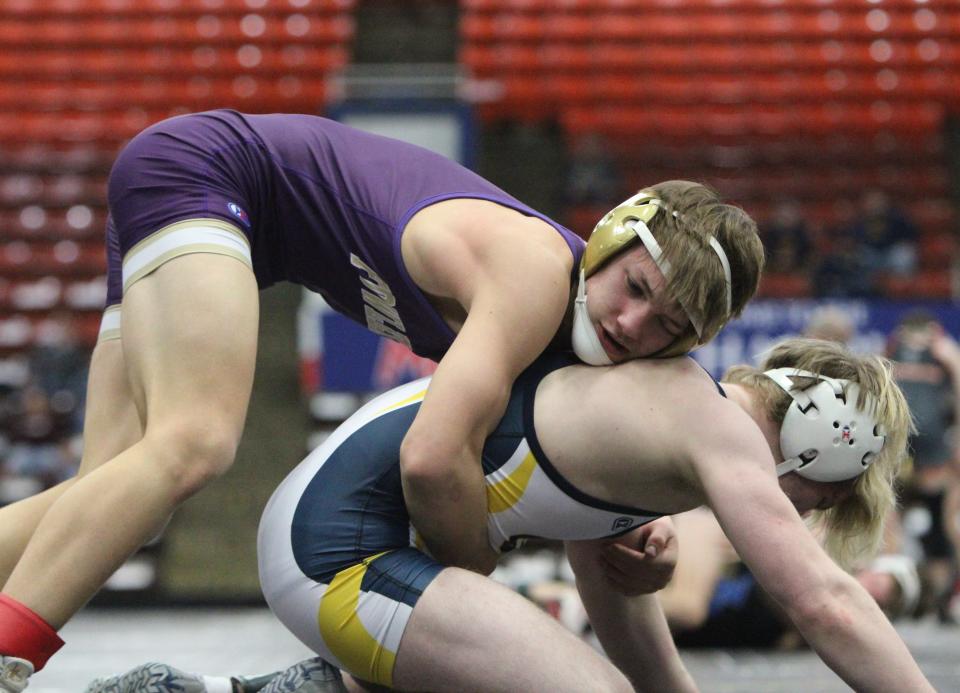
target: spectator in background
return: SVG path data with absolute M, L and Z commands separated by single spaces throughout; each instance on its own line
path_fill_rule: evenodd
M 766 271 L 777 273 L 795 273 L 808 271 L 812 255 L 813 247 L 810 231 L 798 203 L 793 200 L 783 200 L 778 203 L 766 225 L 761 228 L 761 238 L 767 253 Z
M 79 464 L 81 451 L 81 439 L 89 350 L 83 347 L 77 338 L 72 315 L 64 310 L 53 314 L 37 326 L 34 344 L 30 351 L 16 359 L 17 367 L 7 374 L 15 376 L 0 385 L 0 506 L 22 499 L 51 487 L 73 476 Z
M 825 305 L 816 309 L 812 314 L 803 335 L 809 338 L 822 339 L 845 345 L 849 343 L 855 332 L 854 326 L 848 315 L 835 306 Z
M 674 517 L 679 543 L 679 558 L 673 579 L 658 595 L 677 645 L 682 648 L 768 648 L 792 650 L 804 646 L 803 640 L 784 611 L 761 587 L 731 545 L 712 512 L 706 508 L 699 508 Z M 864 562 L 853 571 L 854 576 L 892 620 L 911 613 L 921 592 L 915 561 L 899 552 L 899 526 L 893 517 L 887 525 L 882 555 Z
M 606 206 L 620 199 L 626 192 L 622 174 L 606 140 L 599 133 L 588 133 L 576 140 L 572 147 L 564 187 L 566 203 L 573 206 L 580 205 L 597 205 Z
M 872 271 L 851 227 L 839 225 L 825 233 L 830 244 L 813 271 L 812 281 L 814 295 L 820 298 L 868 298 L 876 295 L 876 288 Z
M 907 398 L 916 422 L 917 433 L 911 440 L 913 470 L 907 482 L 905 505 L 925 509 L 929 516 L 928 528 L 919 538 L 925 555 L 920 571 L 929 589 L 929 597 L 922 606 L 936 609 L 941 622 L 953 622 L 949 609 L 957 577 L 957 561 L 960 538 L 957 522 L 960 517 L 960 479 L 958 475 L 957 418 L 960 401 L 960 347 L 931 313 L 916 311 L 906 315 L 890 340 L 889 355 L 894 362 L 894 376 Z
M 34 346 L 29 353 L 29 367 L 34 381 L 46 394 L 53 409 L 60 413 L 70 415 L 71 433 L 78 434 L 82 431 L 87 374 L 90 360 L 90 351 L 81 344 L 77 335 L 73 317 L 69 312 L 60 311 L 54 313 L 37 328 Z
M 864 255 L 868 267 L 875 282 L 880 280 L 886 275 L 905 277 L 911 276 L 916 272 L 917 258 L 918 230 L 915 226 L 899 208 L 895 207 L 886 193 L 877 189 L 866 191 L 861 199 L 860 218 L 853 227 L 853 236 L 860 250 Z
M 42 388 L 32 381 L 13 396 L 3 427 L 8 443 L 7 455 L 0 469 L 4 476 L 32 480 L 41 488 L 49 488 L 74 475 L 79 460 L 70 447 L 73 430 L 70 411 L 58 411 Z

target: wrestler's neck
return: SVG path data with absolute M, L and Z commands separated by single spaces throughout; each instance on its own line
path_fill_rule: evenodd
M 568 351 L 572 349 L 571 339 L 573 320 L 573 311 L 577 290 L 577 280 L 572 278 L 569 293 L 568 305 L 560 326 L 547 348 L 548 351 Z
M 743 385 L 723 382 L 722 386 L 728 398 L 735 403 L 748 414 L 762 432 L 770 447 L 775 460 L 782 460 L 779 443 L 780 433 L 780 426 L 770 418 L 767 413 L 762 407 L 759 396 L 754 390 Z

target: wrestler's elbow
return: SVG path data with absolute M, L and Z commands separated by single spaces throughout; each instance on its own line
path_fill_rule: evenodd
M 856 583 L 851 579 L 836 579 L 827 581 L 813 589 L 809 589 L 797 595 L 785 604 L 788 615 L 801 632 L 809 639 L 816 640 L 820 637 L 829 637 L 845 631 L 855 618 L 853 612 L 859 602 Z
M 428 436 L 412 431 L 407 434 L 402 442 L 400 450 L 400 468 L 405 484 L 416 486 L 424 485 L 428 486 L 440 483 L 451 476 L 451 460 L 456 459 L 458 451 L 435 436 Z
M 462 440 L 452 440 L 447 437 L 415 430 L 411 430 L 404 438 L 400 446 L 400 472 L 408 482 L 429 484 L 460 479 L 469 474 L 469 460 L 473 459 L 479 462 L 479 452 L 471 452 L 471 447 Z

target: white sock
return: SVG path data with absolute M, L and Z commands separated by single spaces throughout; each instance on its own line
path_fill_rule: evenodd
M 205 686 L 206 693 L 233 693 L 233 685 L 231 679 L 228 677 L 223 677 L 201 676 Z

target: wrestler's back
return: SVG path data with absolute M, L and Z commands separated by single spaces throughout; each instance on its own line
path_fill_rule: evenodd
M 689 418 L 684 413 L 691 402 L 705 402 L 718 407 L 736 407 L 720 391 L 715 381 L 690 356 L 670 359 L 639 359 L 604 369 L 578 365 L 553 372 L 545 378 L 539 387 L 534 415 L 538 437 L 547 457 L 562 475 L 586 493 L 618 503 L 631 504 L 662 514 L 673 514 L 694 508 L 705 503 L 695 471 L 679 451 L 685 448 L 683 442 L 699 433 L 689 429 Z M 624 413 L 628 413 L 629 426 L 623 427 Z
M 154 233 L 186 219 L 208 216 L 234 225 L 250 242 L 253 268 L 261 289 L 278 281 L 293 281 L 323 295 L 333 308 L 384 336 L 411 346 L 418 354 L 439 359 L 455 337 L 448 323 L 408 273 L 401 254 L 401 237 L 411 217 L 438 203 L 478 202 L 540 219 L 558 232 L 577 260 L 584 244 L 575 234 L 530 208 L 463 166 L 426 149 L 345 126 L 318 116 L 291 114 L 245 115 L 228 109 L 181 116 L 157 123 L 138 135 L 122 152 L 111 175 L 110 196 L 111 214 L 117 226 L 119 252 L 123 254 Z
M 253 247 L 254 258 L 265 258 L 257 270 L 262 285 L 282 280 L 295 282 L 323 295 L 333 308 L 384 335 L 413 347 L 419 354 L 437 358 L 454 336 L 430 302 L 412 281 L 400 257 L 399 243 L 407 221 L 423 207 L 450 197 L 477 197 L 520 206 L 516 200 L 471 171 L 431 151 L 389 138 L 373 135 L 315 115 L 239 115 L 262 142 L 267 154 L 263 179 L 269 183 L 257 203 L 261 206 Z

